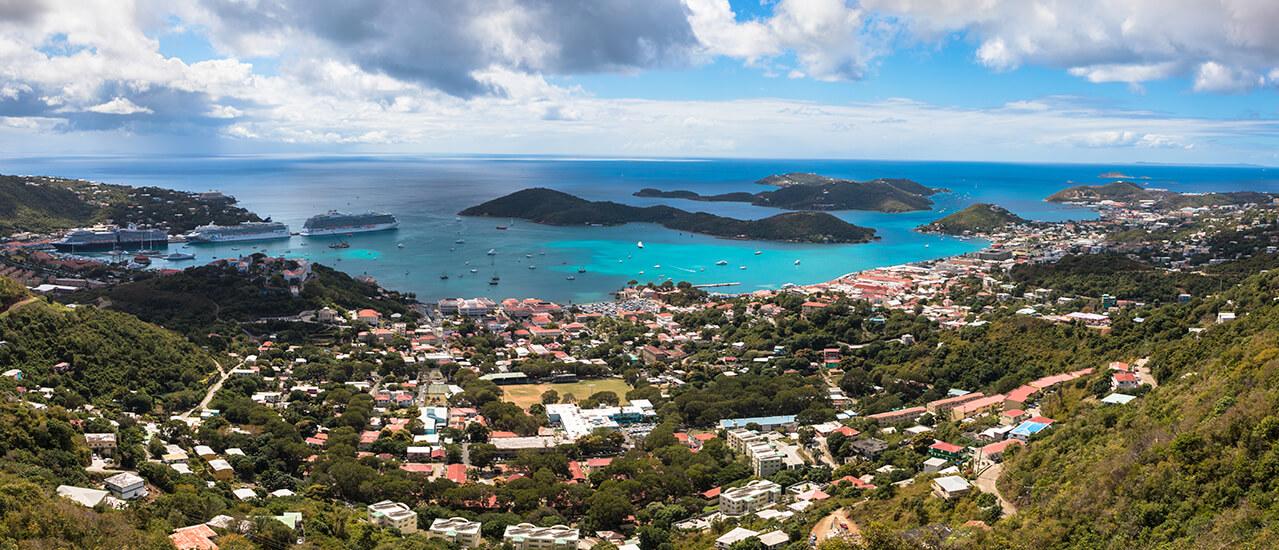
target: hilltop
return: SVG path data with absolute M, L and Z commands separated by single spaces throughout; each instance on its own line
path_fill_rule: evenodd
M 779 189 L 754 193 L 738 192 L 704 196 L 687 190 L 665 191 L 649 188 L 636 192 L 633 196 L 683 199 L 710 202 L 748 202 L 754 205 L 794 210 L 864 210 L 891 213 L 927 210 L 934 204 L 927 197 L 945 190 L 929 188 L 911 180 L 883 178 L 869 181 L 844 180 L 808 173 L 790 173 L 782 175 L 772 175 L 754 182 L 759 185 L 775 186 Z
M 874 236 L 874 230 L 850 224 L 826 213 L 786 213 L 759 220 L 739 220 L 701 212 L 693 213 L 666 206 L 638 207 L 605 201 L 592 202 L 566 193 L 544 188 L 532 188 L 522 190 L 461 211 L 459 215 L 522 219 L 550 225 L 595 225 L 610 226 L 636 222 L 656 223 L 673 230 L 686 231 L 727 238 L 797 242 L 828 243 L 849 243 L 866 242 Z
M 997 205 L 982 203 L 976 203 L 962 210 L 920 227 L 920 231 L 930 231 L 951 234 L 961 234 L 967 232 L 989 232 L 1010 224 L 1022 224 L 1028 221 Z

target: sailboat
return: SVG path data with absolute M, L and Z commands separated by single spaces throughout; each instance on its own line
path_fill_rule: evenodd
M 643 245 L 642 241 L 638 241 L 640 242 L 637 242 L 637 247 L 641 249 L 644 248 L 644 243 Z
M 492 255 L 496 255 L 498 253 L 494 250 L 496 249 L 491 249 L 485 254 L 492 256 Z
M 587 271 L 581 266 L 580 265 L 577 271 L 579 273 L 584 273 Z

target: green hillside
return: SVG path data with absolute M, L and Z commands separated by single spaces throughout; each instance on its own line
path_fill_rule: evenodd
M 543 188 L 530 188 L 460 211 L 459 215 L 517 218 L 550 225 L 618 225 L 635 222 L 656 223 L 673 230 L 701 233 L 719 237 L 777 241 L 845 243 L 865 242 L 873 236 L 875 230 L 852 225 L 826 213 L 786 213 L 759 220 L 738 220 L 701 212 L 693 213 L 666 206 L 638 207 L 610 202 L 593 202 L 561 192 Z
M 921 227 L 921 230 L 938 232 L 950 234 L 961 234 L 965 232 L 988 232 L 1012 224 L 1022 224 L 1028 221 L 997 205 L 982 203 L 976 203 L 960 211 L 954 213 Z
M 774 175 L 758 180 L 756 184 L 774 186 L 780 189 L 754 193 L 738 192 L 704 196 L 695 192 L 683 190 L 665 191 L 649 188 L 635 192 L 634 196 L 684 199 L 709 202 L 748 202 L 755 205 L 794 210 L 816 210 L 820 211 L 861 210 L 895 213 L 930 209 L 934 202 L 925 197 L 944 191 L 927 187 L 910 180 L 884 178 L 862 182 L 837 179 L 810 173 L 792 173 L 783 175 Z
M 1173 210 L 1189 207 L 1193 208 L 1228 205 L 1240 205 L 1248 203 L 1258 203 L 1262 204 L 1271 202 L 1273 196 L 1269 194 L 1249 191 L 1238 192 L 1191 194 L 1177 194 L 1163 199 L 1156 203 L 1157 208 Z
M 19 231 L 45 232 L 88 224 L 95 219 L 98 210 L 84 201 L 73 190 L 46 184 L 28 184 L 25 178 L 0 175 L 0 234 L 7 234 Z

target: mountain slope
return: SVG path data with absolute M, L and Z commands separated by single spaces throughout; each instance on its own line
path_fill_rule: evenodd
M 938 232 L 950 234 L 961 234 L 965 232 L 988 232 L 1012 224 L 1022 224 L 1028 221 L 997 205 L 982 203 L 976 203 L 960 211 L 951 214 L 921 227 L 921 230 Z
M 1112 183 L 1100 186 L 1081 185 L 1067 188 L 1052 194 L 1043 200 L 1047 202 L 1091 202 L 1105 200 L 1141 200 L 1156 199 L 1160 196 L 1151 192 L 1134 183 L 1126 181 L 1117 181 Z

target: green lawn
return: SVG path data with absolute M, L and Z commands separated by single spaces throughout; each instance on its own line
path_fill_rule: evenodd
M 556 390 L 562 398 L 565 394 L 572 394 L 580 400 L 588 398 L 591 394 L 603 391 L 614 391 L 621 399 L 622 404 L 628 403 L 625 397 L 626 393 L 632 388 L 621 379 L 613 378 L 605 378 L 572 383 L 552 384 L 530 384 L 502 386 L 505 400 L 526 408 L 535 403 L 539 403 L 541 394 L 550 389 Z

